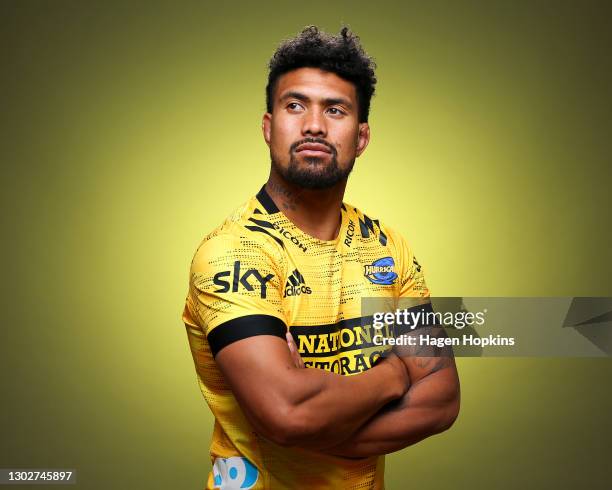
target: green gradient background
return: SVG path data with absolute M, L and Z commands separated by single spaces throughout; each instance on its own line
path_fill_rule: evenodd
M 333 31 L 348 22 L 377 61 L 379 82 L 371 116 L 372 142 L 351 176 L 346 200 L 401 230 L 408 238 L 426 270 L 429 286 L 437 296 L 612 296 L 612 240 L 609 223 L 612 96 L 611 36 L 605 2 L 430 2 L 426 5 L 372 2 L 234 3 L 227 7 L 203 3 L 121 3 L 2 1 L 0 7 L 3 273 L 1 355 L 0 467 L 76 467 L 81 488 L 199 489 L 206 479 L 212 418 L 199 391 L 180 315 L 187 286 L 189 261 L 200 239 L 267 179 L 268 156 L 260 131 L 267 61 L 278 42 L 311 22 Z M 387 458 L 387 489 L 488 488 L 606 488 L 610 480 L 612 396 L 610 390 L 612 363 L 607 359 L 458 359 L 462 388 L 462 414 L 452 430 Z

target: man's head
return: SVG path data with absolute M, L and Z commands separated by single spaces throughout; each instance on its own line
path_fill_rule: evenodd
M 357 157 L 364 151 L 369 139 L 368 113 L 376 81 L 374 73 L 375 63 L 362 49 L 357 37 L 344 28 L 339 35 L 335 36 L 320 32 L 314 25 L 306 28 L 296 37 L 281 44 L 270 61 L 270 72 L 266 89 L 267 111 L 263 120 L 264 137 L 270 149 L 273 169 L 287 181 L 300 187 L 315 189 L 329 188 L 347 178 Z

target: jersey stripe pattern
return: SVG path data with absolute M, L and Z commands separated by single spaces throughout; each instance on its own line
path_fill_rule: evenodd
M 384 487 L 384 456 L 359 459 L 338 458 L 294 447 L 281 447 L 259 436 L 250 425 L 215 362 L 215 355 L 228 344 L 256 335 L 274 335 L 284 339 L 288 329 L 292 334 L 307 368 L 322 369 L 348 376 L 370 369 L 384 348 L 374 344 L 372 318 L 362 312 L 362 298 L 414 298 L 419 303 L 429 297 L 422 270 L 403 237 L 394 230 L 367 216 L 347 202 L 340 207 L 341 225 L 337 239 L 329 241 L 320 240 L 301 231 L 277 207 L 264 188 L 237 209 L 201 242 L 191 263 L 190 282 L 183 317 L 201 391 L 215 418 L 210 454 L 213 469 L 209 475 L 206 489 L 379 489 Z

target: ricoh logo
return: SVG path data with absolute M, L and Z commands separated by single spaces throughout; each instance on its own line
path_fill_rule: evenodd
M 241 274 L 241 266 L 240 261 L 235 261 L 232 271 L 225 271 L 217 273 L 213 278 L 213 283 L 221 288 L 217 289 L 213 292 L 224 293 L 231 291 L 236 293 L 241 286 L 248 291 L 254 291 L 253 285 L 249 282 L 249 278 L 253 277 L 260 286 L 260 294 L 261 298 L 266 298 L 267 289 L 265 285 L 275 276 L 271 274 L 264 276 L 256 269 L 249 269 L 245 272 Z M 223 279 L 227 277 L 232 278 L 232 283 L 231 281 Z
M 275 223 L 271 223 L 276 231 L 284 237 L 288 239 L 295 245 L 299 247 L 303 252 L 307 252 L 307 247 L 300 242 L 293 234 L 279 225 Z
M 312 292 L 310 287 L 306 286 L 304 277 L 302 275 L 296 268 L 289 277 L 285 286 L 283 297 L 297 296 L 303 294 L 311 294 Z
M 348 224 L 344 242 L 347 247 L 350 247 L 352 242 L 353 237 L 355 233 L 355 223 L 351 220 L 349 220 L 349 224 Z

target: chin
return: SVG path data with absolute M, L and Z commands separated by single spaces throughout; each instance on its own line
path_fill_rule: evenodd
M 302 159 L 299 160 L 306 166 L 329 166 L 333 164 L 334 163 L 330 160 L 324 159 L 325 158 L 311 157 L 306 157 Z

